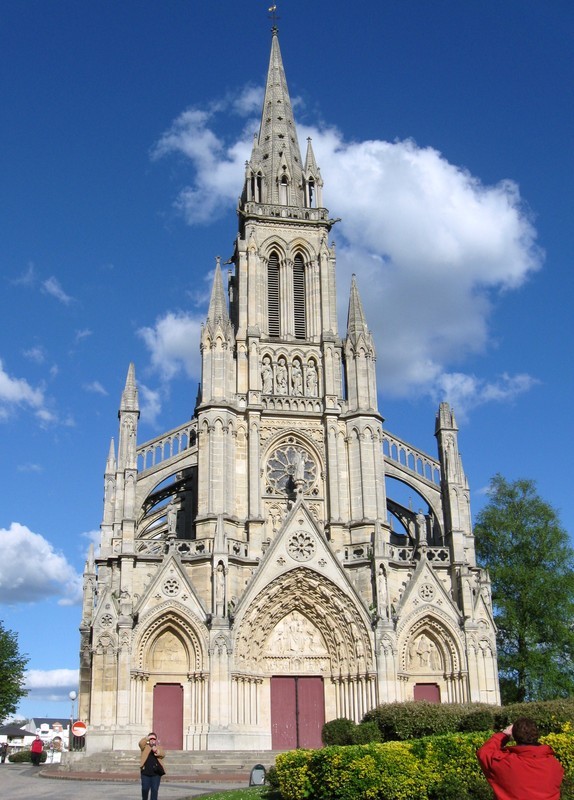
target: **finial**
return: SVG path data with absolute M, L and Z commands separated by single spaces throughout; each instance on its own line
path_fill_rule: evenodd
M 272 19 L 273 23 L 272 31 L 275 36 L 278 31 L 277 22 L 279 19 L 277 12 L 277 5 L 273 3 L 268 9 L 270 19 Z

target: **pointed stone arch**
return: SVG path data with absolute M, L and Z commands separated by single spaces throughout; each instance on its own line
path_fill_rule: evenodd
M 418 618 L 402 633 L 399 647 L 400 669 L 406 673 L 420 671 L 419 667 L 426 667 L 426 663 L 420 664 L 421 660 L 426 662 L 428 654 L 428 665 L 431 671 L 450 673 L 458 673 L 465 668 L 463 653 L 464 649 L 463 644 L 453 628 L 433 613 L 426 613 Z M 417 643 L 424 645 L 413 652 L 413 646 Z M 431 658 L 433 649 L 432 644 L 436 650 L 435 658 Z M 430 650 L 426 648 L 426 642 L 431 644 Z M 414 652 L 419 653 L 414 660 Z
M 312 673 L 312 663 L 316 662 L 316 671 L 333 677 L 364 674 L 373 670 L 374 659 L 370 633 L 364 618 L 360 611 L 335 584 L 308 568 L 299 567 L 280 576 L 266 586 L 249 606 L 239 621 L 235 641 L 235 650 L 240 668 L 266 674 L 276 673 L 283 657 L 286 663 L 292 661 L 291 650 L 286 656 L 270 654 L 270 646 L 277 638 L 277 626 L 296 614 L 307 631 L 314 629 L 321 644 L 314 655 L 314 645 L 308 645 L 299 654 L 299 665 Z
M 197 620 L 192 619 L 188 611 L 171 603 L 165 603 L 158 607 L 140 622 L 135 631 L 134 638 L 134 661 L 138 668 L 146 673 L 167 674 L 187 674 L 201 672 L 207 662 L 207 649 L 204 637 L 199 633 L 202 624 Z

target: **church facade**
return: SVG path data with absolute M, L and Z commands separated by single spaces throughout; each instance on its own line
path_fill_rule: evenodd
M 138 443 L 138 392 L 134 366 L 130 365 L 120 405 L 118 446 L 112 439 L 105 470 L 100 550 L 89 555 L 85 570 L 80 653 L 80 718 L 88 723 L 88 750 L 134 748 L 140 737 L 154 728 L 167 748 L 188 750 L 279 749 L 320 746 L 323 721 L 343 716 L 359 721 L 366 711 L 383 702 L 425 699 L 441 702 L 499 702 L 496 650 L 488 574 L 476 566 L 467 481 L 458 450 L 458 430 L 451 407 L 441 403 L 436 419 L 437 458 L 388 433 L 378 408 L 374 342 L 367 325 L 355 277 L 351 282 L 346 335 L 338 333 L 336 302 L 336 253 L 328 238 L 334 223 L 323 204 L 323 183 L 310 140 L 301 156 L 277 34 L 274 28 L 259 135 L 255 139 L 238 208 L 239 228 L 226 288 L 217 262 L 207 318 L 201 332 L 202 378 L 194 417 L 151 441 Z M 398 481 L 416 495 L 422 509 L 416 512 L 392 498 L 391 488 Z

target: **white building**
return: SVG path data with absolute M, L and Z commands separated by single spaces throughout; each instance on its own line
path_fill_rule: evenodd
M 81 634 L 80 718 L 89 722 L 88 749 L 131 748 L 152 727 L 170 749 L 274 749 L 319 745 L 323 721 L 342 716 L 358 720 L 380 702 L 426 698 L 444 702 L 466 701 L 499 702 L 495 640 L 488 576 L 476 566 L 467 481 L 459 455 L 457 427 L 452 409 L 441 403 L 436 419 L 437 458 L 394 436 L 386 429 L 378 406 L 374 343 L 365 318 L 355 278 L 350 288 L 347 329 L 341 339 L 337 324 L 335 247 L 329 240 L 334 223 L 323 203 L 323 182 L 310 140 L 301 156 L 277 34 L 274 28 L 261 124 L 246 171 L 238 209 L 239 225 L 227 288 L 218 262 L 208 312 L 201 335 L 202 381 L 194 416 L 152 441 L 138 443 L 138 392 L 134 366 L 130 365 L 120 406 L 118 447 L 112 440 L 106 465 L 100 551 L 86 563 Z M 423 511 L 413 511 L 392 498 L 391 478 L 408 486 Z

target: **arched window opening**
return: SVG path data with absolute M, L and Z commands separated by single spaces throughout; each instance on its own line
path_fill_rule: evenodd
M 288 205 L 288 180 L 286 175 L 283 175 L 280 181 L 279 188 L 279 200 L 280 204 L 284 205 Z
M 256 191 L 255 200 L 259 203 L 263 202 L 263 176 L 261 172 L 258 172 L 256 179 Z
M 294 260 L 293 269 L 293 285 L 294 307 L 294 331 L 296 339 L 306 339 L 306 333 L 305 293 L 305 282 L 304 263 L 301 255 L 296 255 Z
M 274 250 L 269 257 L 267 269 L 268 309 L 268 328 L 270 337 L 280 337 L 280 317 L 279 310 L 280 306 L 279 299 L 279 259 L 277 254 Z
M 315 180 L 311 177 L 308 182 L 308 206 L 312 208 L 316 207 L 315 198 Z

